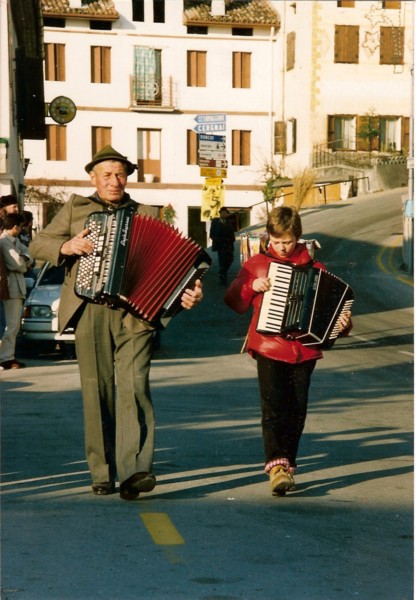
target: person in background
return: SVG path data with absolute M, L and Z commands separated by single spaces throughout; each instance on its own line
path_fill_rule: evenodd
M 28 250 L 18 239 L 21 229 L 23 218 L 20 214 L 13 213 L 4 215 L 3 224 L 3 231 L 0 236 L 0 250 L 7 274 L 8 293 L 9 297 L 3 300 L 5 315 L 5 330 L 0 343 L 0 369 L 16 369 L 25 367 L 24 363 L 16 360 L 15 355 L 16 338 L 20 328 L 22 305 L 26 295 L 26 285 L 24 275 L 33 263 Z
M 19 238 L 22 243 L 28 247 L 33 237 L 32 229 L 33 225 L 33 213 L 30 211 L 24 210 L 22 211 L 23 221 L 21 231 Z
M 311 346 L 305 346 L 298 340 L 288 335 L 263 334 L 257 331 L 257 327 L 263 294 L 270 289 L 271 283 L 267 275 L 270 262 L 275 261 L 290 265 L 309 266 L 325 269 L 324 265 L 311 259 L 305 244 L 299 242 L 302 232 L 302 224 L 299 214 L 293 207 L 281 206 L 272 210 L 269 215 L 266 226 L 270 238 L 267 254 L 260 253 L 248 259 L 226 292 L 224 300 L 229 307 L 239 313 L 244 313 L 252 306 L 254 310 L 248 333 L 247 350 L 252 357 L 256 359 L 261 405 L 263 442 L 265 455 L 265 472 L 269 477 L 272 493 L 276 495 L 282 495 L 294 488 L 294 474 L 297 466 L 296 462 L 299 444 L 306 420 L 310 382 L 317 360 L 323 357 L 321 349 Z M 340 329 L 346 336 L 352 327 L 350 311 L 339 319 Z
M 227 285 L 228 272 L 234 260 L 234 249 L 235 235 L 233 226 L 230 220 L 230 214 L 227 208 L 222 207 L 219 212 L 219 218 L 213 218 L 210 229 L 210 237 L 212 240 L 212 250 L 217 251 L 218 255 L 219 275 L 220 281 L 223 285 Z
M 125 191 L 128 177 L 137 167 L 108 144 L 99 151 L 85 167 L 95 191 L 88 197 L 73 194 L 49 225 L 35 236 L 30 246 L 33 256 L 56 265 L 64 263 L 66 272 L 59 310 L 59 323 L 61 332 L 70 324 L 75 328 L 75 343 L 80 372 L 84 409 L 85 443 L 87 460 L 92 479 L 92 493 L 96 495 L 114 494 L 116 477 L 120 482 L 119 496 L 125 500 L 136 500 L 142 492 L 151 492 L 156 484 L 153 468 L 155 421 L 149 383 L 154 327 L 123 309 L 90 302 L 76 295 L 74 288 L 78 259 L 93 252 L 92 243 L 87 239 L 88 231 L 83 223 L 92 212 L 113 212 L 122 208 L 133 207 L 137 213 L 154 215 L 153 207 L 137 204 Z M 193 289 L 187 289 L 182 297 L 182 306 L 186 309 L 194 308 L 202 299 L 202 287 L 199 279 Z
M 9 214 L 19 213 L 19 207 L 17 199 L 14 195 L 5 195 L 0 198 L 0 230 L 3 230 L 3 220 L 6 215 Z

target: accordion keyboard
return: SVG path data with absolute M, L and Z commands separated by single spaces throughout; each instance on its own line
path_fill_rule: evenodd
M 97 285 L 97 280 L 105 281 L 108 271 L 108 262 L 102 260 L 104 250 L 107 248 L 107 224 L 108 215 L 103 213 L 103 219 L 87 221 L 86 226 L 89 230 L 87 238 L 94 246 L 93 252 L 89 255 L 80 257 L 77 275 L 77 283 L 78 293 L 90 297 L 94 295 Z
M 269 290 L 263 294 L 262 306 L 257 327 L 258 331 L 264 331 L 280 333 L 282 326 L 286 308 L 287 300 L 289 293 L 292 273 L 293 269 L 285 265 L 274 262 L 271 262 L 269 269 L 268 276 L 271 281 L 271 286 Z

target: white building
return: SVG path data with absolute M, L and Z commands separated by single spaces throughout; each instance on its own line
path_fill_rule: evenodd
M 373 151 L 394 154 L 396 158 L 409 153 L 413 42 L 413 2 L 383 2 L 372 0 L 358 2 L 251 0 L 243 3 L 213 0 L 42 0 L 45 46 L 45 96 L 48 103 L 62 96 L 65 102 L 49 104 L 49 111 L 60 123 L 46 117 L 47 140 L 25 142 L 25 156 L 30 160 L 25 183 L 66 199 L 73 192 L 88 195 L 92 190 L 84 167 L 95 151 L 108 143 L 139 165 L 137 173 L 129 178 L 128 192 L 137 201 L 162 207 L 171 204 L 177 213 L 176 226 L 205 245 L 207 224 L 201 221 L 201 199 L 217 193 L 222 180 L 225 188 L 224 203 L 232 209 L 249 209 L 238 213 L 240 227 L 264 218 L 263 189 L 266 165 L 274 165 L 280 177 L 290 177 L 305 168 L 318 167 L 322 177 L 359 178 L 368 171 L 359 162 L 350 161 L 369 143 L 359 135 L 370 114 L 379 134 L 371 140 Z M 225 136 L 225 150 L 206 142 L 195 133 L 198 128 L 206 135 Z M 75 108 L 65 105 L 66 97 L 73 101 Z
M 23 151 L 23 139 L 44 139 L 45 133 L 43 80 L 43 39 L 40 6 L 40 0 L 5 0 L 0 0 L 0 144 L 0 196 L 14 195 L 22 209 L 24 202 L 24 175 L 26 164 Z

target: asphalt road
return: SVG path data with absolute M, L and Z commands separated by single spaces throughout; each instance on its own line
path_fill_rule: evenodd
M 76 362 L 51 355 L 27 361 L 27 369 L 1 373 L 2 445 L 2 598 L 25 600 L 330 600 L 363 599 L 410 600 L 413 596 L 413 290 L 412 279 L 400 270 L 402 221 L 400 189 L 303 212 L 305 237 L 316 237 L 323 246 L 316 256 L 333 272 L 350 282 L 355 291 L 354 328 L 350 339 L 340 340 L 318 365 L 311 389 L 309 415 L 300 450 L 297 490 L 283 498 L 272 497 L 262 469 L 263 460 L 255 363 L 240 351 L 250 317 L 234 315 L 222 302 L 224 289 L 217 282 L 216 264 L 205 280 L 205 300 L 198 309 L 177 316 L 162 335 L 162 348 L 156 352 L 152 370 L 152 386 L 157 418 L 156 490 L 129 504 L 117 496 L 95 497 L 90 493 L 90 480 L 84 458 L 80 387 Z

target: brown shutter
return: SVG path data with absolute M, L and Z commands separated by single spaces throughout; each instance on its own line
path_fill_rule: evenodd
M 327 132 L 327 138 L 328 148 L 334 150 L 333 146 L 335 141 L 335 116 L 333 115 L 328 115 Z
M 274 147 L 275 145 L 274 154 L 286 154 L 286 122 L 282 121 L 275 122 L 274 132 L 275 142 Z
M 197 83 L 198 87 L 205 87 L 206 85 L 206 52 L 198 52 L 197 55 Z
M 92 45 L 91 50 L 91 83 L 100 83 L 101 79 L 100 72 L 101 71 L 100 66 L 100 61 L 101 57 L 100 48 Z
M 55 61 L 54 44 L 47 43 L 45 46 L 45 79 L 48 81 L 55 81 Z
M 286 47 L 286 70 L 289 71 L 295 67 L 295 56 L 296 36 L 296 32 L 291 32 L 287 34 Z
M 408 153 L 409 151 L 409 147 L 410 141 L 409 143 L 410 127 L 410 121 L 409 117 L 401 117 L 401 149 L 406 152 Z
M 233 130 L 232 133 L 232 164 L 235 165 L 240 165 L 240 152 L 241 138 L 240 133 L 242 133 L 238 130 Z
M 400 65 L 404 63 L 404 28 L 400 27 L 382 27 L 380 29 L 380 64 L 395 64 Z
M 198 155 L 198 135 L 192 130 L 187 130 L 187 165 L 195 165 L 199 164 Z
M 56 73 L 57 81 L 65 81 L 66 74 L 65 65 L 65 44 L 56 44 Z
M 251 88 L 251 53 L 244 52 L 242 55 L 242 77 L 241 88 Z
M 111 83 L 111 47 L 102 47 L 102 51 L 101 56 L 102 64 L 101 83 Z
M 242 75 L 241 72 L 241 52 L 233 52 L 232 55 L 232 59 L 233 63 L 232 68 L 233 68 L 232 79 L 233 77 L 232 86 L 234 88 L 238 88 L 242 87 L 241 84 Z
M 334 61 L 337 63 L 347 63 L 358 64 L 359 60 L 359 26 L 353 26 L 335 25 Z
M 251 131 L 241 131 L 241 164 L 246 166 L 251 164 Z

